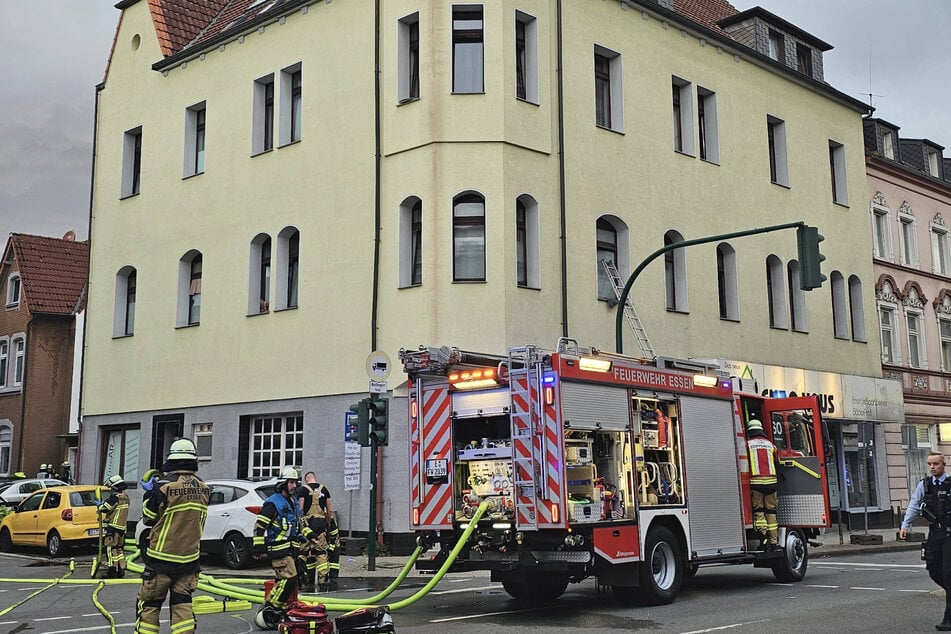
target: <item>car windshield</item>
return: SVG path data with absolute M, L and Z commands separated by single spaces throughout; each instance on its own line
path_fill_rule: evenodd
M 70 493 L 70 503 L 72 507 L 89 506 L 95 506 L 96 498 L 95 490 L 85 490 L 83 491 L 75 491 Z
M 0 484 L 0 494 L 4 493 L 6 491 L 12 487 L 15 483 L 11 482 L 6 483 Z

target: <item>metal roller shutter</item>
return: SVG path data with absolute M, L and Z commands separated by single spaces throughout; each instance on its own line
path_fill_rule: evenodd
M 561 386 L 562 420 L 573 429 L 591 429 L 622 430 L 628 428 L 629 418 L 629 397 L 627 388 L 580 383 L 563 382 Z
M 508 386 L 497 389 L 471 392 L 457 392 L 452 395 L 452 417 L 457 418 L 505 414 L 510 411 L 511 401 Z
M 732 408 L 731 401 L 683 397 L 681 401 L 682 427 L 692 551 L 702 556 L 741 552 L 744 544 L 739 475 L 737 467 Z

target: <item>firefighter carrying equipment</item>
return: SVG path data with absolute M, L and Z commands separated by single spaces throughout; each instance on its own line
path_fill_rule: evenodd
M 108 550 L 108 569 L 105 578 L 124 578 L 126 563 L 124 552 L 125 534 L 127 527 L 130 499 L 128 495 L 124 492 L 125 486 L 122 476 L 114 475 L 106 480 L 106 485 L 110 487 L 112 492 L 110 496 L 101 504 L 97 501 L 100 524 L 100 530 L 101 546 L 105 546 Z M 101 557 L 101 547 L 97 556 Z
M 773 485 L 777 484 L 776 447 L 766 437 L 752 437 L 747 440 L 750 468 L 750 484 Z

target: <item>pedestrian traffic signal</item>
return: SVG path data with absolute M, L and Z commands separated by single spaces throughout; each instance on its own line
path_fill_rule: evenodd
M 357 442 L 364 447 L 370 446 L 369 427 L 369 399 L 365 398 L 358 402 L 350 405 L 349 410 L 357 414 L 356 420 L 357 424 L 357 430 L 348 434 L 347 440 L 351 442 Z
M 797 237 L 800 274 L 800 286 L 802 290 L 811 290 L 820 287 L 827 277 L 821 273 L 821 262 L 827 258 L 819 252 L 819 244 L 825 237 L 818 233 L 817 228 L 804 225 L 797 228 Z
M 369 422 L 370 436 L 374 439 L 377 446 L 388 446 L 388 400 L 385 398 L 380 398 L 375 395 L 369 402 Z

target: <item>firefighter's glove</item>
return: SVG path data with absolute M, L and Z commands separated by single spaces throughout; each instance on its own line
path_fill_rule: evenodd
M 267 549 L 264 540 L 264 536 L 255 536 L 253 539 L 252 554 L 256 557 L 262 557 L 267 554 Z
M 161 472 L 155 469 L 150 469 L 144 473 L 140 480 L 140 484 L 145 491 L 151 491 L 159 480 L 161 476 Z
M 98 508 L 102 506 L 105 502 L 104 500 L 97 499 L 93 501 L 96 507 Z
M 339 531 L 338 532 L 338 527 L 335 519 L 330 519 L 328 525 L 329 534 L 333 537 L 338 535 Z

